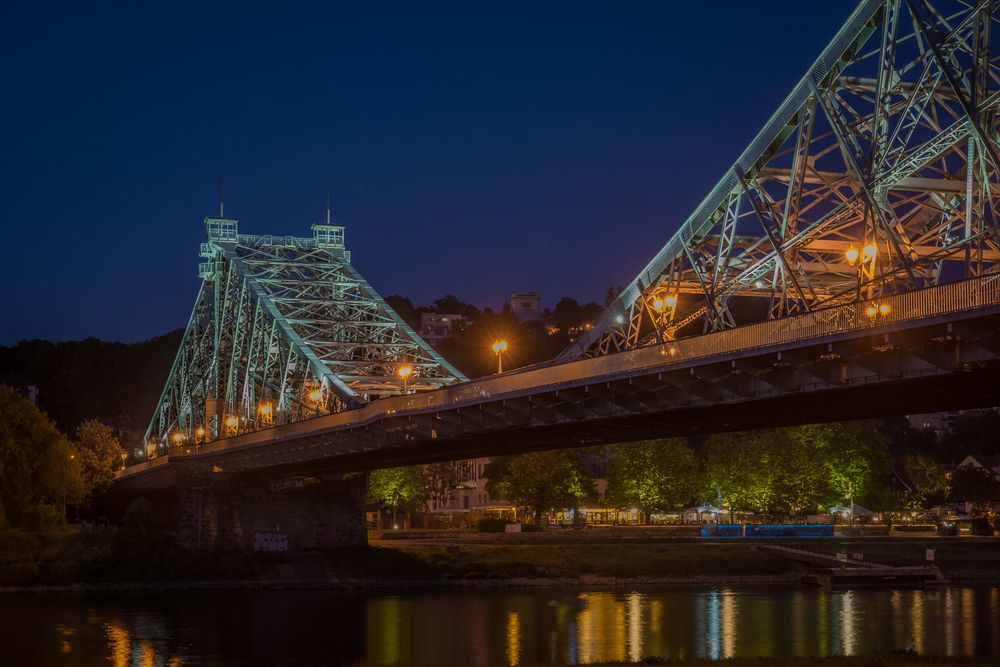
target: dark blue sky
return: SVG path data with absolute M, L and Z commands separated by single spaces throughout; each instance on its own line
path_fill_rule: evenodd
M 226 171 L 226 213 L 240 219 L 242 232 L 309 235 L 309 224 L 323 216 L 324 179 L 332 179 L 334 218 L 345 225 L 355 265 L 382 294 L 403 293 L 422 303 L 448 292 L 481 306 L 499 306 L 511 290 L 540 290 L 548 306 L 561 296 L 599 301 L 608 285 L 626 283 L 662 245 L 763 124 L 853 8 L 853 2 L 774 1 L 717 3 L 351 3 L 232 3 L 55 3 L 10 1 L 0 3 L 0 215 L 3 243 L 0 345 L 27 338 L 140 340 L 183 326 L 197 290 L 197 254 L 204 216 L 217 213 L 219 169 Z

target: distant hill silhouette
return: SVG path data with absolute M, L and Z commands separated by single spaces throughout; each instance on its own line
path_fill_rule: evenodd
M 95 338 L 55 343 L 43 340 L 22 341 L 12 347 L 0 346 L 0 383 L 14 386 L 32 384 L 38 387 L 38 404 L 55 422 L 62 431 L 72 434 L 80 422 L 91 417 L 116 428 L 125 448 L 138 447 L 160 395 L 183 332 L 177 330 L 149 340 L 131 344 L 101 341 Z

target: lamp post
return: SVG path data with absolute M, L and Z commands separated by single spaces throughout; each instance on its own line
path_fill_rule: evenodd
M 259 411 L 261 424 L 266 427 L 273 425 L 273 405 L 269 402 L 264 402 L 259 407 Z
M 498 368 L 497 373 L 502 374 L 502 354 L 508 350 L 508 343 L 504 340 L 493 342 L 492 349 L 497 356 Z
M 667 294 L 660 296 L 656 296 L 651 303 L 652 308 L 659 313 L 670 323 L 675 317 L 678 303 L 678 296 L 675 294 Z
M 403 379 L 403 394 L 408 394 L 407 383 L 408 379 L 413 373 L 413 368 L 410 366 L 403 366 L 397 371 L 399 376 Z

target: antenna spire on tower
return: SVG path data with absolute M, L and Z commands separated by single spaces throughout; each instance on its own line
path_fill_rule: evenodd
M 330 192 L 330 179 L 331 178 L 327 177 L 326 182 L 326 224 L 329 225 L 331 224 L 331 215 Z
M 224 218 L 224 203 L 225 187 L 224 168 L 220 170 L 220 181 L 221 179 L 220 188 L 220 218 Z

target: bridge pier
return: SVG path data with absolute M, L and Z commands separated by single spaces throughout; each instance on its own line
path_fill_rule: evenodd
M 192 549 L 229 549 L 275 551 L 367 545 L 367 527 L 365 517 L 366 476 L 362 474 L 342 476 L 321 481 L 314 478 L 272 481 L 225 478 L 218 474 L 204 474 L 185 470 L 178 471 L 176 485 L 178 502 L 177 541 L 180 546 Z

